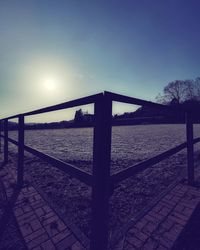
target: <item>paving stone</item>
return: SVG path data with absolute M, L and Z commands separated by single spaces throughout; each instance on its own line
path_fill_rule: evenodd
M 186 222 L 188 221 L 189 217 L 183 214 L 175 212 L 174 210 L 171 214 L 172 215 L 175 217 L 176 217 Z
M 47 234 L 45 233 L 41 235 L 27 243 L 28 250 L 29 249 L 31 249 L 37 246 L 39 246 L 43 243 L 47 241 L 49 239 Z
M 75 237 L 73 236 L 75 235 L 70 234 L 72 235 L 70 235 L 66 238 L 61 241 L 57 244 L 56 243 L 56 248 L 59 250 L 64 250 L 70 247 L 77 241 Z
M 25 237 L 30 234 L 34 232 L 33 231 L 30 225 L 27 223 L 28 224 L 24 224 L 24 225 L 20 227 L 21 232 L 23 236 L 24 237 Z
M 194 210 L 194 209 L 196 206 L 196 205 L 189 202 L 187 202 L 184 200 L 182 200 L 180 204 L 184 207 Z
M 30 205 L 26 205 L 28 206 L 23 206 L 23 210 L 25 214 L 26 213 L 32 211 L 32 207 L 31 209 Z
M 138 248 L 141 248 L 144 243 L 144 242 L 137 238 L 138 237 L 133 236 L 132 237 L 128 237 L 127 240 L 130 244 Z
M 183 220 L 176 216 L 170 215 L 168 217 L 169 220 L 174 221 L 174 222 L 183 226 L 185 226 L 186 222 L 185 218 L 184 220 Z
M 151 210 L 154 211 L 156 213 L 160 211 L 163 207 L 163 204 L 159 204 L 159 203 Z
M 35 209 L 35 213 L 36 213 L 38 217 L 40 217 L 45 215 L 45 211 L 40 207 L 40 208 Z
M 51 226 L 51 224 L 46 225 L 45 226 L 44 225 L 45 229 L 50 237 L 50 238 L 58 234 L 59 233 L 58 229 Z
M 44 228 L 42 228 L 36 231 L 31 234 L 29 234 L 29 235 L 25 237 L 25 242 L 27 242 L 31 241 L 36 238 L 37 238 L 41 235 L 45 233 L 45 232 Z
M 37 219 L 35 220 L 33 220 L 29 223 L 33 231 L 36 231 L 40 229 L 41 227 L 42 229 L 42 226 L 39 220 Z
M 142 248 L 140 249 L 145 250 L 152 250 L 157 249 L 158 246 L 158 242 L 156 240 L 149 238 Z
M 180 234 L 183 229 L 183 226 L 179 225 L 175 224 L 177 225 L 175 225 L 172 227 L 171 228 L 169 231 L 170 234 L 173 234 L 177 236 Z
M 42 222 L 48 219 L 49 218 L 53 217 L 55 214 L 52 210 L 51 212 L 49 212 L 43 215 L 44 216 L 39 216 L 39 220 Z
M 137 250 L 139 249 L 135 247 L 128 242 L 125 242 L 123 250 Z
M 14 208 L 14 212 L 16 216 L 19 216 L 23 214 L 25 212 L 21 209 L 23 208 L 16 208 L 15 210 Z
M 45 204 L 43 207 L 43 208 L 46 213 L 53 212 L 53 211 L 50 207 Z
M 51 217 L 43 220 L 42 223 L 44 226 L 50 224 L 51 223 L 55 223 L 59 221 L 60 220 L 58 216 L 55 214 Z
M 173 242 L 175 242 L 175 239 L 176 241 L 178 234 L 179 236 L 179 233 L 175 234 L 173 233 L 167 232 L 163 234 L 163 236 L 164 238 L 169 240 Z
M 77 241 L 76 243 L 72 245 L 71 250 L 85 250 L 85 248 Z
M 41 244 L 42 249 L 45 250 L 56 250 L 55 246 L 54 245 L 51 240 L 49 240 Z
M 135 224 L 135 227 L 141 230 L 141 229 L 145 228 L 144 227 L 148 222 L 149 221 L 143 218 Z
M 157 223 L 162 219 L 160 218 L 163 218 L 163 216 L 161 217 L 156 217 L 152 216 L 149 212 L 148 214 L 144 216 L 145 219 L 150 222 Z
M 164 216 L 167 216 L 171 210 L 171 208 L 169 208 L 165 206 L 166 207 L 164 207 L 159 211 L 159 215 L 160 214 Z
M 56 244 L 62 240 L 70 235 L 72 233 L 68 230 L 70 229 L 65 229 L 64 231 L 60 232 L 56 235 L 53 237 L 52 236 L 52 241 Z
M 170 249 L 163 246 L 160 244 L 156 250 L 168 250 Z
M 137 238 L 144 242 L 148 239 L 149 236 L 148 235 L 144 233 L 140 230 L 135 227 L 133 228 L 130 230 L 129 230 L 127 235 L 130 235 L 130 237 L 136 236 Z
M 174 209 L 174 211 L 179 212 L 177 213 L 182 213 L 185 208 L 184 206 L 179 203 L 179 205 L 178 203 Z
M 41 196 L 37 193 L 33 196 L 36 201 L 39 200 L 41 200 Z
M 182 210 L 182 214 L 188 216 L 189 218 L 192 214 L 194 210 L 190 208 L 185 207 L 183 211 Z
M 160 225 L 160 227 L 164 228 L 166 230 L 164 231 L 169 231 L 174 225 L 175 223 L 169 219 L 168 218 L 164 220 Z
M 36 201 L 31 204 L 31 206 L 35 209 L 40 208 L 44 206 L 45 206 L 45 202 L 41 200 L 42 201 Z
M 154 220 L 155 222 L 155 220 L 159 222 L 159 221 L 163 220 L 163 215 L 156 212 L 152 210 L 152 211 L 149 212 L 148 215 L 152 216 Z
M 158 227 L 158 224 L 152 222 L 148 222 L 148 224 L 146 224 L 142 230 L 143 232 L 144 233 L 148 235 L 151 235 L 156 228 Z
M 165 238 L 160 238 L 159 241 L 160 244 L 168 249 L 171 249 L 174 243 L 174 242 Z
M 38 247 L 32 248 L 32 250 L 41 250 L 41 247 L 39 245 Z
M 30 220 L 34 220 L 38 218 L 36 216 L 32 211 L 30 212 L 29 212 L 20 216 L 17 216 L 17 220 L 20 226 L 21 225 L 22 225 L 26 223 L 32 221 Z

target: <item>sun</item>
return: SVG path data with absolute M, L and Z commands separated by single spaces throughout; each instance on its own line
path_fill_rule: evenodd
M 54 74 L 55 73 L 49 74 L 51 73 L 47 73 L 45 74 L 41 74 L 41 76 L 42 77 L 38 78 L 38 90 L 40 94 L 42 94 L 43 97 L 48 98 L 58 98 L 58 97 L 63 95 L 63 80 L 62 75 Z
M 43 84 L 44 89 L 48 91 L 52 91 L 56 90 L 58 82 L 57 82 L 55 78 L 49 77 L 45 77 L 47 78 L 44 78 L 42 82 Z

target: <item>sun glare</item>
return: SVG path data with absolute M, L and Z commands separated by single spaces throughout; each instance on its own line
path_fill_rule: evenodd
M 54 78 L 52 78 L 48 77 L 50 78 L 45 78 L 43 81 L 43 86 L 45 90 L 52 91 L 56 90 L 56 87 L 58 83 Z

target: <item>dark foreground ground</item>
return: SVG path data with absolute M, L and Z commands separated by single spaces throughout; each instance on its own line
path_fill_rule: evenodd
M 12 212 L 8 212 L 7 202 L 7 198 L 5 193 L 5 189 L 0 179 L 0 250 L 13 250 L 17 249 L 18 250 L 24 250 L 26 249 L 23 238 L 19 230 L 15 217 Z
M 200 205 L 199 203 L 195 210 L 186 226 L 176 242 L 172 250 L 199 250 L 200 248 Z
M 111 199 L 111 212 L 110 229 L 112 233 L 120 230 L 120 228 L 146 206 L 151 201 L 169 186 L 169 184 L 185 172 L 186 160 L 184 154 L 177 157 L 171 157 L 170 159 L 159 164 L 153 168 L 148 169 L 139 175 L 124 182 L 120 183 Z M 72 223 L 77 224 L 82 231 L 87 235 L 89 231 L 90 223 L 89 219 L 90 215 L 90 190 L 84 185 L 64 174 L 55 168 L 45 163 L 34 157 L 27 155 L 25 162 L 25 168 L 28 181 L 36 185 L 51 202 L 51 204 L 60 209 L 60 212 L 70 219 Z M 181 249 L 190 250 L 196 250 L 200 249 L 200 234 L 197 229 L 200 228 L 200 209 L 197 209 L 182 235 L 179 239 L 173 250 Z M 6 219 L 6 230 L 0 234 L 0 249 L 25 249 L 24 243 L 15 220 L 12 214 Z M 3 186 L 1 184 L 0 191 L 0 204 L 1 212 L 0 225 L 2 225 L 2 216 L 6 198 L 3 190 Z M 7 167 L 16 168 L 16 155 L 11 153 Z M 199 158 L 199 154 L 197 151 L 196 157 L 197 161 Z M 77 166 L 83 164 L 83 162 L 77 162 Z

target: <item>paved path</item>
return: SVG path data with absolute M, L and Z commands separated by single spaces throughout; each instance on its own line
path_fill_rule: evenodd
M 124 243 L 123 250 L 132 250 L 136 249 L 145 250 L 163 250 L 172 249 L 172 247 L 188 221 L 197 205 L 200 201 L 200 189 L 186 185 L 182 184 L 178 184 L 166 195 L 145 215 L 130 228 L 126 233 Z
M 27 186 L 20 190 L 13 204 L 14 206 L 14 213 L 21 232 L 24 238 L 27 249 L 40 250 L 55 250 L 53 249 L 62 250 L 66 249 L 69 250 L 82 250 L 86 249 L 77 235 L 74 234 L 66 224 L 47 203 L 35 189 L 31 186 Z M 14 187 L 15 187 L 16 177 L 15 173 L 9 171 L 4 168 L 1 172 L 1 179 L 3 182 L 6 189 L 8 200 L 12 200 Z

